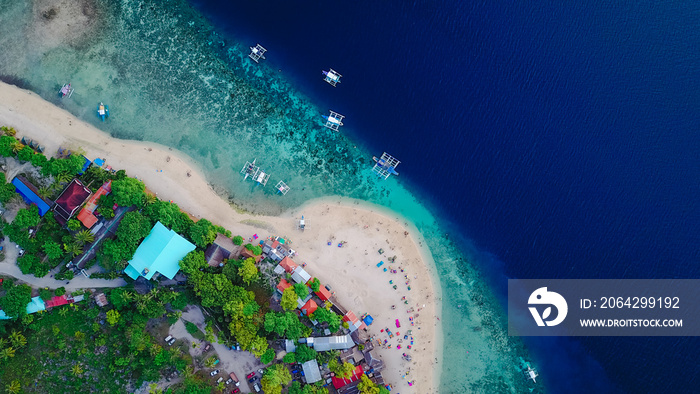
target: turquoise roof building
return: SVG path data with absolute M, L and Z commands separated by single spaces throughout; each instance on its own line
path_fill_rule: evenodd
M 27 314 L 30 314 L 45 310 L 46 310 L 46 304 L 41 298 L 37 296 L 32 298 L 30 302 L 27 304 L 26 309 Z M 6 314 L 3 310 L 0 310 L 0 320 L 7 320 L 12 318 Z
M 195 249 L 195 245 L 185 239 L 159 222 L 157 222 L 149 234 L 139 246 L 129 264 L 124 271 L 128 276 L 135 280 L 140 276 L 142 276 L 149 280 L 153 277 L 156 272 L 172 280 L 179 270 L 179 261 L 183 258 L 190 252 Z

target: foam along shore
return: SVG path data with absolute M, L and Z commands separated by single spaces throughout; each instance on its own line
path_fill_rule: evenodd
M 416 228 L 385 209 L 360 201 L 336 197 L 329 197 L 308 202 L 277 217 L 252 215 L 238 212 L 216 193 L 190 158 L 176 150 L 153 143 L 115 139 L 43 99 L 34 93 L 0 82 L 0 125 L 15 127 L 18 137 L 26 136 L 46 147 L 48 157 L 60 147 L 84 150 L 88 159 L 104 158 L 110 167 L 127 170 L 128 175 L 139 179 L 162 200 L 171 200 L 195 217 L 207 219 L 247 238 L 256 233 L 263 238 L 272 235 L 284 236 L 292 240 L 297 254 L 296 263 L 307 263 L 306 269 L 323 283 L 331 286 L 339 302 L 357 315 L 368 313 L 376 320 L 367 330 L 381 342 L 388 340 L 387 346 L 381 346 L 375 341 L 376 354 L 387 364 L 382 376 L 400 393 L 438 392 L 441 367 L 442 330 L 439 318 L 441 293 L 434 262 L 425 246 L 419 247 L 413 236 L 419 236 Z M 297 224 L 302 213 L 307 221 L 306 231 L 298 231 Z M 395 334 L 392 338 L 380 330 L 388 328 Z M 403 352 L 411 355 L 412 361 L 402 360 Z M 403 339 L 409 329 L 413 338 L 413 346 L 410 338 Z M 396 263 L 390 263 L 386 258 L 396 256 Z M 397 318 L 402 328 L 396 327 Z M 343 247 L 336 246 L 344 240 Z M 386 252 L 380 256 L 378 249 Z M 376 267 L 383 259 L 384 265 Z M 413 326 L 408 317 L 413 316 Z

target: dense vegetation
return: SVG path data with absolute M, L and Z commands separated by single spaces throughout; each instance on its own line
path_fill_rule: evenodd
M 5 357 L 0 356 L 0 381 L 39 392 L 59 393 L 68 392 L 120 392 L 131 391 L 145 381 L 155 381 L 175 371 L 187 374 L 186 367 L 193 363 L 184 346 L 164 347 L 149 332 L 147 325 L 150 319 L 167 324 L 163 318 L 165 307 L 169 302 L 171 307 L 184 295 L 158 289 L 142 296 L 123 288 L 112 290 L 109 298 L 114 308 L 105 310 L 98 307 L 88 299 L 78 304 L 61 306 L 44 312 L 31 315 L 32 319 L 0 322 L 0 348 L 15 350 L 9 352 L 0 350 L 0 355 L 12 354 Z M 19 297 L 13 297 L 19 305 L 20 301 L 26 306 L 27 291 L 24 285 L 11 287 L 26 293 Z M 18 346 L 17 335 L 26 336 L 26 345 Z

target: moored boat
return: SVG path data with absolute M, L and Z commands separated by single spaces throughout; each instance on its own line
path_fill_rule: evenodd
M 109 116 L 109 107 L 105 104 L 101 102 L 100 102 L 97 109 L 97 113 L 98 117 L 100 117 L 102 121 L 105 121 Z

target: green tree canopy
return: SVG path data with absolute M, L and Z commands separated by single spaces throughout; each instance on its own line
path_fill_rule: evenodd
M 294 287 L 290 287 L 285 289 L 280 300 L 280 304 L 284 310 L 294 310 L 297 306 L 297 300 L 298 296 L 296 292 Z
M 303 300 L 307 297 L 309 293 L 309 289 L 306 285 L 301 283 L 298 283 L 293 286 L 294 290 L 298 297 L 302 299 Z
M 121 315 L 120 314 L 117 310 L 113 309 L 108 311 L 107 311 L 106 315 L 107 321 L 111 326 L 113 326 L 118 323 Z
M 56 242 L 50 239 L 43 243 L 42 248 L 46 255 L 50 260 L 58 260 L 63 256 L 64 252 L 60 245 Z
M 320 286 L 321 284 L 319 279 L 315 277 L 309 282 L 309 287 L 311 288 L 313 292 L 317 292 L 320 290 Z
M 27 314 L 26 309 L 27 304 L 31 301 L 31 293 L 32 291 L 30 286 L 22 284 L 22 285 L 13 286 L 7 290 L 6 295 L 0 299 L 0 308 L 5 311 L 5 314 L 10 317 L 20 319 Z
M 268 348 L 263 354 L 261 358 L 261 362 L 266 365 L 273 361 L 276 355 L 274 350 L 270 348 Z
M 262 389 L 266 393 L 281 393 L 282 386 L 290 383 L 292 379 L 291 375 L 287 367 L 282 364 L 275 364 L 275 365 L 268 367 L 265 371 L 261 380 Z
M 217 233 L 216 229 L 212 224 L 212 223 L 205 219 L 201 219 L 194 224 L 194 225 L 190 227 L 190 237 L 195 244 L 200 247 L 204 248 L 208 245 L 214 242 Z
M 253 258 L 249 258 L 244 260 L 241 266 L 238 270 L 238 273 L 244 282 L 249 285 L 250 283 L 258 277 L 258 271 L 257 267 Z
M 144 208 L 144 214 L 152 219 L 153 222 L 160 221 L 162 224 L 176 232 L 182 234 L 189 234 L 190 228 L 194 223 L 189 217 L 188 215 L 181 211 L 177 204 L 166 201 L 158 200 Z
M 9 201 L 16 195 L 17 195 L 15 185 L 8 183 L 4 173 L 0 172 L 0 203 L 5 204 Z
M 304 363 L 308 361 L 313 360 L 317 358 L 318 354 L 315 349 L 310 347 L 305 344 L 301 344 L 297 346 L 295 351 L 298 364 L 299 363 Z
M 335 313 L 325 308 L 318 308 L 314 313 L 312 317 L 315 320 L 328 323 L 330 332 L 336 332 L 339 330 L 341 322 L 341 317 Z
M 143 201 L 143 194 L 145 190 L 145 186 L 143 182 L 133 178 L 126 177 L 112 182 L 112 194 L 115 198 L 115 202 L 120 206 L 128 207 L 134 205 L 140 205 Z
M 33 149 L 29 146 L 27 145 L 18 152 L 17 157 L 19 160 L 23 162 L 30 161 L 32 157 L 35 153 Z
M 283 357 L 283 362 L 290 364 L 293 364 L 297 362 L 296 357 L 296 353 L 292 352 L 288 353 Z
M 242 245 L 244 240 L 242 236 L 238 235 L 237 235 L 233 237 L 232 240 L 235 245 Z
M 40 219 L 38 208 L 36 205 L 33 205 L 28 208 L 19 210 L 15 218 L 12 223 L 20 229 L 27 229 L 35 226 L 39 223 Z

